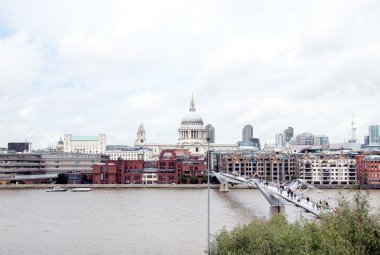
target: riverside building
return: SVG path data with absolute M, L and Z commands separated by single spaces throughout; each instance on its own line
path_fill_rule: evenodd
M 296 155 L 278 154 L 274 153 L 254 153 L 256 154 L 248 153 L 225 153 L 216 155 L 217 159 L 213 159 L 217 162 L 217 166 L 213 166 L 219 170 L 218 171 L 237 175 L 248 178 L 256 178 L 278 182 L 290 181 L 297 176 L 296 159 Z
M 24 183 L 28 184 L 33 183 L 38 183 L 49 182 L 50 179 L 57 177 L 57 174 L 46 174 L 45 165 L 42 158 L 40 154 L 34 153 L 16 153 L 0 153 L 0 184 L 17 183 Z
M 357 157 L 356 155 L 357 169 L 357 175 L 358 183 L 360 184 L 380 187 L 380 155 L 358 155 Z
M 338 155 L 336 154 L 313 154 L 305 153 L 297 158 L 299 178 L 304 179 L 308 182 L 315 185 L 344 185 L 355 184 L 357 183 L 356 170 L 356 165 L 355 154 L 347 154 L 345 155 L 342 153 Z
M 60 173 L 66 174 L 68 177 L 68 184 L 88 183 L 92 183 L 92 173 L 93 165 L 109 160 L 109 156 L 102 154 L 77 153 L 73 153 L 51 152 L 45 151 L 40 154 L 44 166 L 44 170 L 46 174 L 54 175 L 58 175 Z
M 192 183 L 194 184 L 203 182 L 207 173 L 204 160 L 200 160 L 190 156 L 184 157 L 178 157 L 174 150 L 164 150 L 161 153 L 158 161 L 130 160 L 109 160 L 104 163 L 93 165 L 93 174 L 94 184 L 163 184 Z
M 107 145 L 105 153 L 107 155 L 109 155 L 111 160 L 116 160 L 120 159 L 127 160 L 148 160 L 152 159 L 153 155 L 151 150 L 138 147 L 134 147 L 121 145 Z

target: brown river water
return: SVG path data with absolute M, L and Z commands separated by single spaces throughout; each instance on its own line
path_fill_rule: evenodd
M 41 255 L 64 254 L 202 254 L 207 246 L 207 189 L 96 189 L 91 192 L 78 193 L 74 192 L 50 193 L 42 189 L 30 189 L 28 190 L 0 190 L 0 254 L 37 254 Z M 257 189 L 239 189 L 224 193 L 220 193 L 216 190 L 211 190 L 211 232 L 215 233 L 223 227 L 230 229 L 239 224 L 245 224 L 256 218 L 267 218 L 269 214 L 269 204 Z M 286 205 L 286 216 L 292 222 L 302 215 L 307 218 L 314 217 L 293 205 Z M 371 203 L 376 213 L 380 213 L 380 190 L 374 190 L 370 192 Z M 325 190 L 329 194 L 337 194 L 338 190 Z M 349 196 L 353 195 L 351 191 L 342 191 Z

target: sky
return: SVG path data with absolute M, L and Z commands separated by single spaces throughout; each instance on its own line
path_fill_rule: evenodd
M 195 0 L 191 1 L 173 0 L 108 1 L 92 0 L 22 0 L 12 1 L 0 0 L 0 147 L 6 147 L 8 142 L 33 142 L 33 148 L 44 148 L 55 145 L 64 134 L 85 135 L 107 134 L 107 144 L 133 144 L 139 124 L 144 123 L 147 142 L 173 144 L 177 142 L 179 124 L 188 111 L 190 99 L 194 95 L 197 113 L 201 115 L 205 124 L 212 124 L 216 129 L 216 143 L 234 143 L 241 140 L 242 127 L 247 124 L 252 124 L 254 136 L 260 138 L 262 143 L 273 143 L 275 135 L 289 126 L 293 127 L 296 134 L 307 132 L 330 136 L 330 142 L 337 143 L 348 139 L 352 116 L 357 128 L 357 141 L 362 142 L 370 124 L 380 124 L 380 1 L 350 1 L 346 0 L 324 1 Z

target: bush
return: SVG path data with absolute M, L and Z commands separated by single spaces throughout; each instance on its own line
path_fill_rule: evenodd
M 193 184 L 198 184 L 198 178 L 194 176 L 191 176 L 190 179 L 190 183 Z
M 56 183 L 59 184 L 67 184 L 68 180 L 68 176 L 62 173 L 59 173 L 57 177 Z
M 379 217 L 370 214 L 370 209 L 368 195 L 364 195 L 357 193 L 352 202 L 348 201 L 346 197 L 339 198 L 339 208 L 336 212 L 324 214 L 317 220 L 307 221 L 302 218 L 294 223 L 288 223 L 284 215 L 277 215 L 268 221 L 266 220 L 255 220 L 248 225 L 238 226 L 234 229 L 230 231 L 223 229 L 214 236 L 211 246 L 211 254 L 279 254 L 283 255 L 290 254 L 380 254 L 380 224 Z
M 184 175 L 180 176 L 179 180 L 181 184 L 186 184 L 188 180 L 189 179 L 185 176 Z

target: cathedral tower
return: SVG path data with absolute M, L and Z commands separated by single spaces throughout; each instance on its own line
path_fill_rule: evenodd
M 135 142 L 135 147 L 141 147 L 145 144 L 146 140 L 145 135 L 145 130 L 142 122 L 139 126 L 137 133 L 137 136 Z

